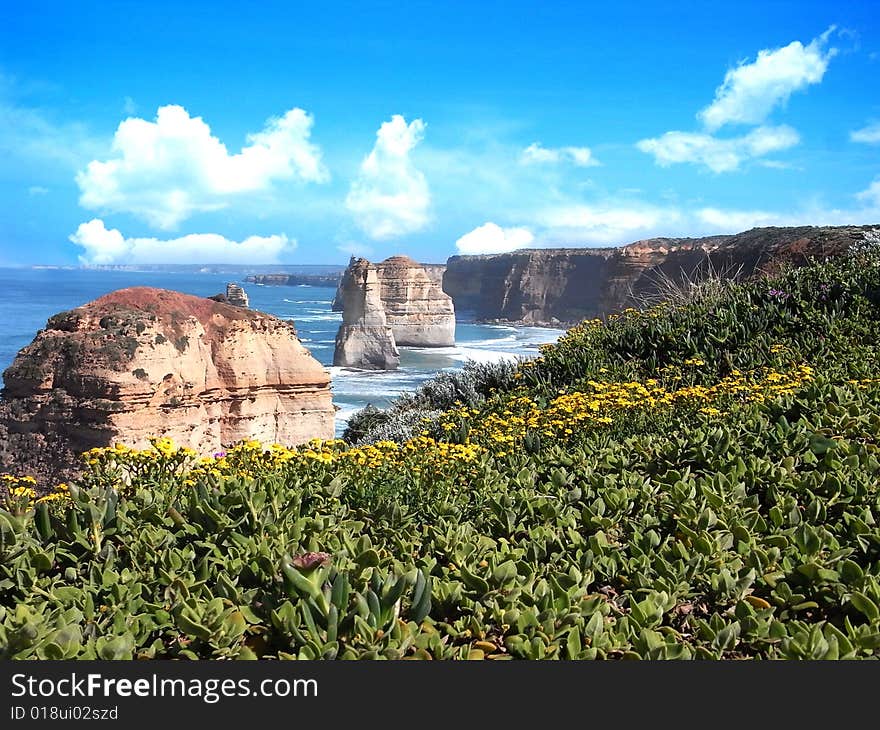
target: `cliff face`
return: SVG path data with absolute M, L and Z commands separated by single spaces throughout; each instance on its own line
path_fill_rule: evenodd
M 840 254 L 875 231 L 875 226 L 761 228 L 733 235 L 689 239 L 681 238 L 646 239 L 620 248 L 526 249 L 504 254 L 480 256 L 454 256 L 449 259 L 443 281 L 443 289 L 452 296 L 457 311 L 467 313 L 478 319 L 496 319 L 537 324 L 571 323 L 621 310 L 636 303 L 639 298 L 655 290 L 658 276 L 665 275 L 678 280 L 683 272 L 690 275 L 711 266 L 716 272 L 747 277 L 776 271 L 783 265 L 801 265 L 813 257 L 823 258 Z
M 167 437 L 207 455 L 229 444 L 246 439 L 295 445 L 316 437 L 333 438 L 334 414 L 327 372 L 300 343 L 290 325 L 275 317 L 219 302 L 163 290 L 139 287 L 114 292 L 79 308 L 52 317 L 30 345 L 24 348 L 4 374 L 5 385 L 0 406 L 0 470 L 34 474 L 47 482 L 66 478 L 78 469 L 80 452 L 120 441 L 136 448 L 147 448 L 150 437 Z
M 343 277 L 337 297 L 341 302 L 343 309 L 343 320 L 336 337 L 334 356 L 334 365 L 367 369 L 396 369 L 399 364 L 399 354 L 392 329 L 387 319 L 381 296 L 381 288 L 376 267 L 366 260 L 353 258 Z
M 438 347 L 453 346 L 455 339 L 455 317 L 452 298 L 442 290 L 441 285 L 428 272 L 424 266 L 405 256 L 394 256 L 376 265 L 380 284 L 381 298 L 388 322 L 391 326 L 396 343 L 403 346 Z

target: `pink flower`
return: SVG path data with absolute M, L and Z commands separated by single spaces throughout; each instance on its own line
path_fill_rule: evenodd
M 328 553 L 322 552 L 308 552 L 300 555 L 294 556 L 291 562 L 293 566 L 302 571 L 311 571 L 319 567 L 326 565 L 330 563 L 331 557 Z

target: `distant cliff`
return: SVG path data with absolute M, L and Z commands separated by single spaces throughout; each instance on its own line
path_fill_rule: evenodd
M 707 261 L 715 271 L 751 276 L 763 273 L 772 273 L 784 265 L 801 265 L 813 257 L 822 258 L 839 254 L 867 237 L 876 236 L 880 226 L 759 228 L 738 234 L 697 238 L 660 238 L 643 240 L 618 248 L 525 249 L 503 254 L 476 256 L 453 256 L 448 260 L 442 286 L 453 299 L 457 312 L 482 320 L 501 320 L 534 324 L 566 324 L 619 311 L 638 302 L 639 298 L 655 290 L 658 277 L 665 274 L 675 279 L 707 267 Z
M 263 285 L 313 286 L 334 288 L 338 286 L 342 277 L 342 272 L 335 274 L 289 274 L 283 273 L 261 274 L 250 275 L 245 278 L 247 282 Z
M 0 411 L 0 471 L 37 475 L 43 483 L 66 479 L 78 470 L 80 452 L 121 442 L 137 448 L 148 447 L 150 437 L 166 437 L 208 455 L 236 441 L 253 439 L 266 443 L 294 444 L 333 436 L 335 416 L 327 371 L 307 352 L 288 323 L 269 315 L 212 300 L 159 289 L 137 287 L 113 292 L 76 309 L 53 316 L 5 372 Z

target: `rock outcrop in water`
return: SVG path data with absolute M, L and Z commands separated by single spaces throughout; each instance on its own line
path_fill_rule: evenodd
M 0 405 L 0 471 L 34 475 L 46 482 L 64 479 L 78 470 L 80 452 L 120 441 L 137 448 L 148 447 L 150 437 L 169 437 L 177 443 L 207 454 L 244 439 L 295 444 L 314 438 L 333 438 L 334 416 L 328 374 L 299 341 L 290 325 L 272 316 L 204 298 L 158 289 L 138 287 L 114 292 L 81 307 L 54 316 L 4 373 L 5 384 Z
M 407 256 L 394 256 L 375 265 L 363 258 L 352 258 L 340 284 L 333 306 L 334 311 L 343 311 L 343 323 L 337 336 L 334 364 L 343 366 L 376 369 L 394 369 L 400 364 L 397 346 L 438 347 L 453 346 L 455 339 L 455 316 L 452 299 L 441 287 L 443 266 L 419 264 Z
M 241 286 L 233 283 L 228 283 L 226 287 L 226 297 L 229 304 L 236 306 L 247 308 L 249 307 L 249 299 L 247 294 Z
M 737 234 L 699 238 L 659 238 L 645 240 L 617 248 L 525 249 L 504 254 L 477 256 L 453 256 L 448 260 L 442 288 L 453 297 L 456 310 L 482 320 L 501 320 L 531 324 L 570 324 L 586 318 L 601 317 L 637 304 L 640 298 L 657 290 L 658 276 L 667 275 L 673 279 L 711 266 L 716 273 L 746 277 L 776 271 L 783 265 L 801 265 L 813 257 L 822 258 L 839 254 L 854 244 L 876 234 L 877 226 L 846 226 L 838 227 L 760 228 Z
M 406 256 L 393 256 L 376 265 L 381 291 L 381 297 L 388 322 L 391 326 L 397 344 L 403 346 L 434 347 L 449 347 L 455 344 L 455 316 L 452 298 L 442 290 L 442 286 L 431 276 L 423 265 Z
M 338 295 L 343 307 L 343 320 L 336 337 L 333 365 L 366 369 L 396 369 L 399 364 L 399 354 L 392 329 L 387 319 L 381 296 L 381 287 L 376 267 L 364 258 L 353 258 L 343 277 Z
M 227 283 L 226 289 L 225 293 L 222 293 L 209 297 L 211 300 L 245 308 L 249 308 L 249 299 L 247 294 L 241 286 L 233 283 Z

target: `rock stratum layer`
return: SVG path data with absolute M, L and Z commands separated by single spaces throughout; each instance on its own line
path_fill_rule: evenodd
M 364 258 L 352 258 L 338 289 L 333 309 L 343 312 L 343 323 L 337 336 L 334 365 L 372 369 L 393 369 L 399 365 L 398 345 L 422 347 L 445 347 L 455 345 L 455 315 L 452 298 L 441 289 L 443 265 L 424 265 L 404 256 L 394 256 L 374 265 Z
M 406 256 L 393 256 L 376 265 L 380 285 L 381 297 L 388 322 L 392 329 L 397 344 L 403 346 L 434 347 L 452 347 L 455 342 L 455 316 L 452 298 L 442 290 L 440 282 L 421 264 Z
M 745 277 L 777 271 L 783 265 L 800 265 L 815 257 L 822 258 L 842 253 L 854 244 L 877 236 L 878 226 L 758 228 L 743 233 L 702 238 L 659 238 L 643 240 L 618 248 L 525 249 L 503 254 L 476 256 L 453 256 L 448 260 L 442 288 L 453 298 L 457 312 L 465 312 L 480 320 L 502 320 L 532 324 L 570 324 L 587 318 L 600 317 L 638 304 L 641 298 L 657 290 L 658 278 L 664 276 L 680 281 L 682 272 L 697 279 L 710 267 L 717 273 Z
M 55 315 L 6 370 L 0 408 L 0 470 L 35 475 L 42 481 L 63 480 L 78 470 L 80 452 L 120 441 L 137 448 L 148 447 L 150 437 L 166 437 L 206 455 L 234 442 L 252 439 L 267 443 L 299 444 L 313 438 L 333 438 L 335 417 L 327 372 L 299 342 L 291 325 L 275 317 L 232 305 L 160 289 L 139 287 L 116 291 L 76 309 Z
M 397 368 L 399 364 L 399 354 L 392 329 L 387 319 L 381 297 L 381 288 L 376 267 L 365 259 L 353 259 L 343 276 L 337 296 L 343 311 L 343 321 L 335 337 L 334 366 L 387 370 Z

